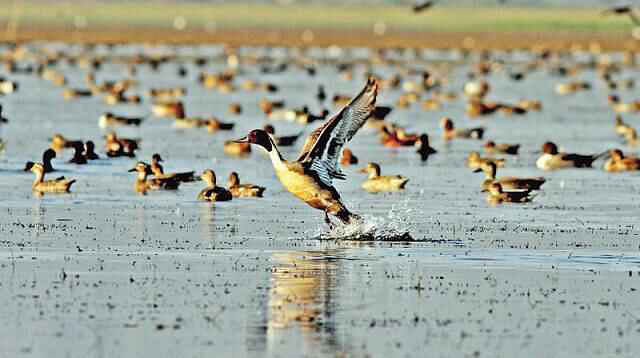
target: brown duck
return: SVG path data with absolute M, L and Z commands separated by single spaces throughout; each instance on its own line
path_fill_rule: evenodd
M 47 192 L 69 192 L 71 185 L 77 181 L 74 179 L 67 179 L 64 177 L 60 177 L 56 179 L 52 180 L 44 180 L 45 175 L 44 166 L 40 163 L 34 163 L 30 170 L 35 173 L 36 177 L 32 185 L 33 191 L 42 193 Z
M 159 154 L 155 153 L 152 157 L 151 168 L 153 175 L 157 178 L 172 178 L 180 182 L 192 182 L 197 180 L 194 175 L 195 171 L 174 173 L 169 173 L 165 174 L 163 167 L 160 163 L 164 161 Z
M 512 190 L 539 190 L 542 185 L 546 182 L 545 178 L 541 177 L 524 178 L 516 177 L 504 177 L 496 178 L 497 170 L 496 164 L 492 162 L 486 162 L 481 165 L 481 168 L 476 169 L 474 172 L 484 172 L 485 176 L 485 180 L 482 185 L 483 191 L 487 191 L 492 183 L 499 183 L 503 189 Z
M 228 190 L 222 187 L 217 186 L 215 173 L 211 169 L 207 169 L 201 174 L 201 179 L 206 182 L 207 186 L 198 194 L 197 198 L 198 200 L 213 201 L 229 201 L 233 199 L 232 193 Z
M 264 192 L 267 188 L 252 184 L 241 184 L 238 174 L 235 172 L 231 172 L 228 179 L 228 189 L 231 193 L 233 197 L 262 197 Z

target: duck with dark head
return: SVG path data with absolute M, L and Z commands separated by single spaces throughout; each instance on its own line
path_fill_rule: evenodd
M 349 211 L 343 203 L 339 194 L 332 184 L 333 179 L 346 179 L 338 166 L 338 160 L 344 146 L 364 124 L 375 108 L 378 86 L 376 80 L 372 78 L 367 81 L 363 90 L 335 115 L 329 119 L 321 126 L 313 131 L 307 139 L 297 160 L 293 161 L 288 161 L 283 158 L 273 139 L 266 131 L 259 129 L 253 130 L 245 137 L 236 142 L 247 143 L 259 146 L 268 153 L 274 168 L 277 177 L 287 190 L 310 206 L 325 213 L 325 222 L 333 227 L 329 215 L 335 216 L 344 224 L 349 224 L 361 222 L 361 217 Z

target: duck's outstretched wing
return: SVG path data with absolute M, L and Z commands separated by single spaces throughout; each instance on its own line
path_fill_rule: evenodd
M 345 179 L 338 167 L 338 160 L 344 146 L 364 124 L 371 115 L 375 108 L 378 85 L 375 79 L 370 78 L 361 92 L 355 97 L 333 117 L 327 121 L 320 127 L 313 131 L 305 143 L 298 161 L 317 172 L 322 181 L 330 185 L 332 178 Z

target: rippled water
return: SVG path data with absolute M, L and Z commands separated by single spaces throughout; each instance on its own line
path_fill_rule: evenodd
M 552 94 L 556 80 L 543 71 L 531 74 L 522 82 L 510 82 L 503 72 L 492 74 L 490 99 L 513 102 L 522 98 L 541 99 L 544 109 L 521 118 L 498 116 L 472 122 L 466 117 L 462 98 L 435 112 L 423 112 L 419 106 L 393 111 L 389 118 L 413 131 L 428 132 L 439 153 L 422 164 L 413 149 L 383 149 L 372 131 L 364 129 L 349 146 L 362 162 L 379 161 L 384 174 L 402 174 L 411 178 L 405 192 L 373 195 L 359 189 L 364 176 L 348 168 L 348 181 L 335 183 L 350 209 L 366 217 L 369 229 L 407 231 L 419 242 L 360 242 L 316 240 L 327 232 L 321 213 L 310 209 L 282 189 L 266 157 L 257 150 L 244 160 L 224 156 L 221 143 L 267 123 L 257 104 L 261 97 L 284 98 L 291 108 L 310 103 L 313 113 L 320 109 L 314 98 L 316 86 L 322 82 L 329 93 L 353 94 L 363 85 L 365 66 L 357 65 L 353 82 L 340 79 L 334 66 L 320 65 L 315 78 L 296 68 L 281 74 L 261 75 L 255 66 L 245 66 L 238 80 L 251 79 L 274 82 L 282 90 L 276 94 L 239 91 L 224 95 L 196 85 L 197 67 L 188 63 L 189 78 L 178 78 L 176 64 L 165 64 L 157 73 L 140 66 L 134 93 L 143 94 L 149 87 L 182 86 L 189 88 L 185 100 L 188 116 L 214 115 L 237 124 L 234 132 L 211 135 L 204 130 L 176 130 L 167 119 L 150 118 L 139 128 L 117 129 L 119 135 L 144 138 L 137 158 L 148 161 L 155 151 L 165 157 L 165 171 L 214 169 L 223 185 L 230 170 L 238 171 L 242 180 L 268 187 L 264 199 L 246 199 L 212 205 L 194 200 L 202 183 L 185 184 L 176 192 L 155 192 L 143 197 L 133 193 L 132 159 L 102 159 L 85 166 L 67 165 L 68 151 L 53 161 L 60 174 L 78 179 L 70 195 L 31 195 L 32 174 L 20 171 L 27 160 L 39 159 L 54 131 L 73 139 L 93 139 L 100 149 L 104 132 L 97 127 L 98 116 L 108 110 L 124 115 L 147 115 L 149 104 L 109 107 L 96 98 L 63 101 L 60 89 L 33 76 L 2 74 L 20 83 L 20 92 L 0 98 L 10 123 L 0 128 L 7 147 L 0 156 L 0 298 L 4 355 L 13 356 L 350 356 L 455 356 L 562 356 L 633 356 L 638 350 L 640 269 L 637 173 L 611 175 L 599 169 L 542 173 L 533 166 L 541 143 L 551 139 L 569 151 L 596 152 L 622 145 L 615 135 L 603 85 L 588 70 L 577 77 L 594 82 L 594 90 L 562 98 Z M 479 189 L 483 177 L 463 167 L 467 153 L 480 147 L 477 141 L 461 141 L 445 146 L 439 138 L 438 120 L 444 115 L 452 116 L 459 126 L 486 125 L 488 139 L 522 144 L 522 155 L 509 161 L 501 175 L 544 175 L 548 180 L 542 192 L 529 205 L 489 207 Z M 470 65 L 451 65 L 446 88 L 460 90 Z M 125 77 L 125 67 L 106 63 L 98 73 L 98 81 Z M 313 127 L 277 122 L 275 127 L 281 134 L 309 133 Z M 84 87 L 81 70 L 60 64 L 72 87 Z M 218 47 L 177 48 L 180 53 L 215 55 Z M 245 112 L 236 118 L 226 113 L 231 101 L 242 103 Z M 400 91 L 382 91 L 379 104 L 393 104 Z M 373 71 L 385 77 L 397 69 L 386 65 L 373 65 Z M 636 89 L 620 93 L 625 100 L 639 97 Z M 221 71 L 225 65 L 214 62 L 201 70 Z M 624 69 L 620 77 L 637 77 L 638 69 Z M 439 61 L 456 54 L 436 53 L 428 55 Z M 282 150 L 285 157 L 294 159 L 298 148 Z M 140 46 L 118 48 L 120 53 L 134 53 Z M 637 115 L 624 117 L 634 126 Z M 366 59 L 365 49 L 354 54 Z

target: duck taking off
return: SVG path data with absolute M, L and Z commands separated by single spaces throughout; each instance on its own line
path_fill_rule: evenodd
M 334 116 L 312 132 L 306 140 L 298 159 L 294 161 L 286 161 L 280 153 L 272 137 L 265 130 L 258 129 L 251 131 L 248 135 L 236 142 L 256 144 L 267 151 L 273 164 L 276 175 L 287 190 L 313 208 L 324 211 L 326 223 L 333 227 L 328 215 L 336 216 L 344 225 L 362 221 L 359 216 L 350 212 L 342 202 L 339 194 L 332 184 L 333 179 L 346 179 L 338 166 L 338 160 L 344 146 L 352 138 L 374 111 L 378 87 L 377 80 L 370 78 L 360 93 L 356 96 Z

